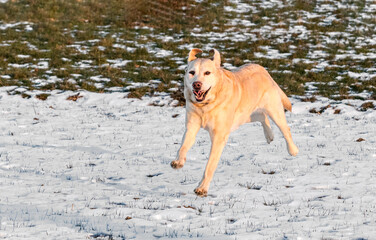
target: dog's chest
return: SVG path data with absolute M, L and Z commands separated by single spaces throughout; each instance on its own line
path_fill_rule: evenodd
M 203 114 L 201 117 L 201 127 L 205 129 L 207 129 L 211 128 L 211 127 L 213 124 L 213 122 L 210 115 L 206 114 Z
M 220 128 L 230 128 L 230 124 L 229 120 L 231 121 L 230 119 L 221 114 L 217 114 L 214 110 L 213 112 L 208 112 L 201 115 L 201 127 L 209 131 Z
M 237 125 L 236 128 L 240 125 L 238 121 L 234 122 L 234 113 L 230 111 L 210 111 L 212 112 L 207 112 L 202 114 L 201 117 L 201 127 L 207 130 L 219 129 L 227 131 L 233 128 L 235 123 Z

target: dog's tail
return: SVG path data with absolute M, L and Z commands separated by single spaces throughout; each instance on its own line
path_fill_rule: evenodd
M 277 87 L 279 95 L 280 95 L 281 101 L 283 105 L 284 109 L 288 110 L 288 111 L 292 112 L 292 106 L 290 101 L 286 95 L 278 85 L 273 79 L 267 71 L 266 69 L 260 66 L 269 77 L 275 86 Z
M 284 109 L 285 109 L 291 112 L 292 110 L 292 106 L 290 101 L 284 92 L 278 87 L 279 91 L 279 96 L 280 94 L 281 99 Z

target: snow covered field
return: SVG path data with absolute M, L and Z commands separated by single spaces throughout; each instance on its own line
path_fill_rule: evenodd
M 294 139 L 301 151 L 295 159 L 288 155 L 283 138 L 274 124 L 275 140 L 269 146 L 265 141 L 261 127 L 257 124 L 246 124 L 231 135 L 215 175 L 207 198 L 196 197 L 193 191 L 201 178 L 210 151 L 210 142 L 207 132 L 201 130 L 182 170 L 173 170 L 168 163 L 175 158 L 184 129 L 184 108 L 147 106 L 154 99 L 146 98 L 139 100 L 124 98 L 124 93 L 103 94 L 83 92 L 77 102 L 65 100 L 74 92 L 54 91 L 45 102 L 34 98 L 24 99 L 19 95 L 10 95 L 6 92 L 13 87 L 2 87 L 0 94 L 0 239 L 152 239 L 156 238 L 249 239 L 373 239 L 376 235 L 376 111 L 370 110 L 363 112 L 355 110 L 362 101 L 336 102 L 322 98 L 312 104 L 293 99 L 293 113 L 286 113 Z M 329 104 L 329 108 L 321 115 L 309 113 L 310 109 L 323 107 Z M 341 109 L 340 114 L 334 114 L 335 109 Z M 34 97 L 38 92 L 27 92 Z
M 368 111 L 361 105 L 371 101 L 375 106 L 376 50 L 375 16 L 376 5 L 374 0 L 358 1 L 334 0 L 302 1 L 262 0 L 197 1 L 187 9 L 202 9 L 204 15 L 191 15 L 195 19 L 193 28 L 183 25 L 180 31 L 172 30 L 174 23 L 161 28 L 152 24 L 129 28 L 123 26 L 124 14 L 121 1 L 108 1 L 107 6 L 94 1 L 17 1 L 0 0 L 0 140 L 0 239 L 165 239 L 169 238 L 234 239 L 375 239 L 376 235 L 376 114 L 374 105 Z M 266 67 L 286 92 L 303 96 L 291 98 L 294 113 L 287 113 L 287 118 L 300 153 L 295 158 L 288 155 L 283 137 L 274 124 L 275 141 L 267 145 L 261 126 L 255 123 L 246 125 L 231 134 L 220 161 L 207 198 L 199 198 L 193 192 L 202 176 L 210 150 L 210 140 L 207 132 L 201 131 L 183 169 L 174 171 L 169 164 L 175 158 L 184 130 L 185 111 L 171 96 L 179 92 L 188 52 L 193 47 L 220 50 L 224 67 L 232 69 L 248 62 L 258 63 Z M 125 98 L 135 90 L 134 98 L 144 96 L 142 100 Z M 75 101 L 66 100 L 78 92 L 80 97 Z M 45 94 L 46 101 L 36 99 L 37 94 Z M 93 8 L 108 9 L 89 14 Z M 318 101 L 309 102 L 310 96 L 316 96 Z M 109 91 L 102 94 L 87 91 Z M 351 98 L 363 100 L 339 100 Z

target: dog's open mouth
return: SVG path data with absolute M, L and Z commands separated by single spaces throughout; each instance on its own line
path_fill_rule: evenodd
M 206 96 L 209 91 L 210 91 L 211 87 L 206 91 L 202 91 L 202 90 L 197 91 L 193 90 L 193 92 L 195 96 L 195 98 L 197 102 L 201 102 L 204 101 Z

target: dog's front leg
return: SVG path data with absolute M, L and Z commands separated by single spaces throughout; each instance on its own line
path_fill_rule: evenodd
M 186 161 L 186 155 L 189 149 L 191 148 L 195 141 L 195 138 L 201 126 L 200 127 L 200 122 L 196 119 L 191 119 L 188 115 L 187 119 L 186 130 L 183 137 L 182 144 L 179 150 L 177 155 L 177 159 L 171 162 L 171 167 L 175 169 L 178 169 L 183 167 Z
M 208 189 L 219 161 L 224 147 L 227 141 L 229 134 L 230 133 L 215 133 L 215 131 L 214 130 L 211 134 L 212 145 L 210 154 L 208 162 L 204 173 L 203 178 L 200 184 L 194 191 L 198 196 L 207 196 Z

